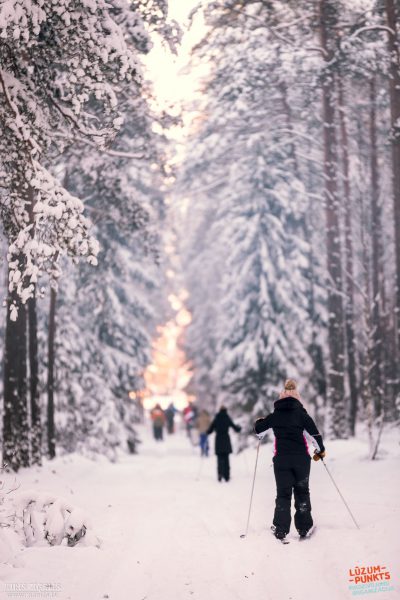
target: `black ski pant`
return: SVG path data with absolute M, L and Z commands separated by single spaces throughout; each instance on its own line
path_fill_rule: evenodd
M 277 491 L 275 511 L 274 516 L 273 523 L 277 530 L 283 531 L 286 535 L 289 531 L 291 522 L 291 505 L 292 489 L 294 493 L 295 512 L 294 519 L 296 530 L 309 530 L 313 524 L 311 513 L 311 508 L 309 486 L 310 465 L 311 461 L 310 455 L 305 455 L 278 455 L 274 456 L 273 460 Z
M 217 467 L 218 479 L 220 482 L 223 478 L 224 479 L 229 482 L 230 476 L 230 470 L 229 455 L 228 453 L 224 453 L 222 454 L 217 454 Z
M 153 425 L 153 432 L 155 440 L 159 441 L 163 440 L 163 426 Z

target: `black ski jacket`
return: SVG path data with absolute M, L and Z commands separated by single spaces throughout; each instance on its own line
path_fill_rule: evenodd
M 277 400 L 274 404 L 274 412 L 263 418 L 259 419 L 255 422 L 254 429 L 257 434 L 272 428 L 275 436 L 275 454 L 280 455 L 308 454 L 308 446 L 306 438 L 304 434 L 305 431 L 312 436 L 316 450 L 320 452 L 325 450 L 322 438 L 313 420 L 298 400 L 292 397 Z
M 232 453 L 232 448 L 229 433 L 229 428 L 232 427 L 237 432 L 241 432 L 241 427 L 234 424 L 227 412 L 226 409 L 221 409 L 217 414 L 211 424 L 207 431 L 207 435 L 208 435 L 215 431 L 216 432 L 215 445 L 215 454 L 228 454 Z

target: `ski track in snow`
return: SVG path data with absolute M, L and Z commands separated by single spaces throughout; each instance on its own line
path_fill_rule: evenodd
M 312 539 L 300 543 L 292 525 L 289 545 L 281 545 L 270 532 L 275 496 L 275 487 L 270 444 L 261 447 L 249 534 L 245 540 L 239 537 L 245 530 L 255 456 L 255 448 L 231 457 L 232 480 L 228 483 L 216 481 L 216 461 L 214 456 L 202 460 L 182 433 L 170 436 L 161 444 L 156 444 L 143 427 L 140 455 L 127 457 L 115 465 L 104 461 L 92 462 L 79 456 L 61 457 L 39 469 L 24 470 L 18 477 L 22 486 L 45 490 L 69 498 L 91 515 L 95 533 L 102 539 L 102 547 L 36 547 L 23 549 L 15 566 L 0 565 L 0 575 L 3 582 L 49 582 L 62 584 L 54 599 L 59 600 L 200 600 L 307 600 L 314 595 L 329 600 L 354 598 L 348 589 L 348 570 L 356 566 L 383 565 L 390 570 L 396 591 L 373 594 L 377 600 L 395 600 L 399 591 L 398 579 L 400 548 L 398 529 L 398 444 L 394 441 L 383 442 L 384 459 L 372 463 L 364 459 L 366 448 L 360 441 L 329 442 L 327 463 L 361 527 L 360 532 L 356 529 L 322 465 L 313 462 L 311 476 L 311 496 L 314 520 L 319 527 Z M 11 598 L 3 589 L 0 598 Z

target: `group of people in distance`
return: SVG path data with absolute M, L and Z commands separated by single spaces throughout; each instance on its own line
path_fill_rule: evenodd
M 307 437 L 314 448 L 313 460 L 325 459 L 325 451 L 322 436 L 301 402 L 300 395 L 295 381 L 289 378 L 274 405 L 274 411 L 266 416 L 255 421 L 253 430 L 260 442 L 271 429 L 275 437 L 273 463 L 277 491 L 272 529 L 277 538 L 283 540 L 290 530 L 291 518 L 291 499 L 293 493 L 295 502 L 294 524 L 301 538 L 307 536 L 313 525 L 311 510 L 309 482 L 311 459 Z M 190 404 L 182 411 L 188 437 L 193 441 L 192 434 L 194 429 L 198 430 L 201 456 L 209 456 L 208 436 L 215 431 L 215 452 L 217 456 L 217 473 L 218 481 L 229 481 L 230 477 L 229 454 L 233 452 L 229 432 L 231 428 L 237 432 L 241 432 L 241 427 L 233 422 L 225 407 L 221 406 L 213 420 L 205 409 L 199 413 L 195 405 Z M 169 433 L 173 433 L 176 409 L 171 402 L 165 413 L 157 403 L 151 413 L 155 440 L 163 439 L 162 429 L 167 422 Z
M 195 445 L 194 434 L 196 430 L 201 456 L 206 458 L 209 454 L 209 449 L 208 436 L 215 431 L 215 453 L 217 456 L 217 471 L 218 481 L 229 481 L 230 477 L 230 469 L 229 456 L 232 452 L 232 447 L 228 429 L 232 428 L 237 432 L 241 432 L 241 427 L 233 422 L 223 405 L 213 420 L 206 409 L 198 410 L 194 403 L 189 403 L 182 412 L 182 415 L 188 438 Z M 164 428 L 166 426 L 169 434 L 174 433 L 175 429 L 174 417 L 178 411 L 171 402 L 165 411 L 161 408 L 160 404 L 156 404 L 151 413 L 151 417 L 153 425 L 153 433 L 155 440 L 162 441 Z
M 209 450 L 207 435 L 207 431 L 211 424 L 211 418 L 209 412 L 204 409 L 199 412 L 196 405 L 189 402 L 182 412 L 182 417 L 185 427 L 187 435 L 193 445 L 197 444 L 197 440 L 199 444 L 202 456 L 208 456 Z M 169 435 L 175 433 L 175 417 L 178 412 L 172 401 L 164 411 L 157 402 L 150 414 L 153 425 L 153 431 L 154 439 L 161 442 L 164 438 L 163 434 L 165 426 Z M 196 439 L 194 434 L 197 430 L 198 438 Z

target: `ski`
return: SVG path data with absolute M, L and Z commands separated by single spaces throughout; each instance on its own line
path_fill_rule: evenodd
M 308 532 L 306 536 L 302 537 L 299 537 L 299 541 L 303 541 L 309 539 L 314 533 L 316 529 L 316 526 L 313 526 Z
M 276 539 L 282 543 L 282 544 L 286 545 L 290 543 L 290 542 L 286 537 L 284 538 L 278 538 L 274 535 L 275 533 L 275 526 L 271 526 L 271 531 Z

